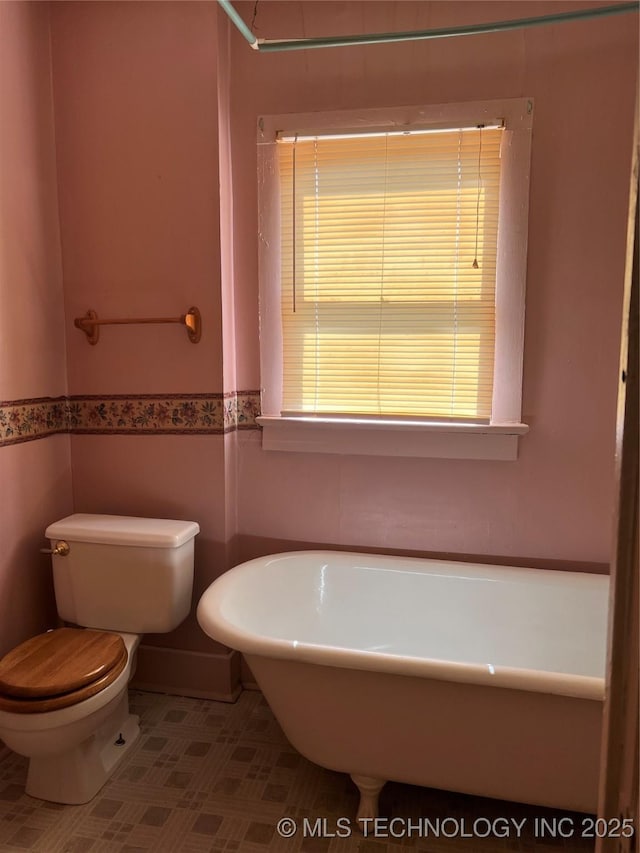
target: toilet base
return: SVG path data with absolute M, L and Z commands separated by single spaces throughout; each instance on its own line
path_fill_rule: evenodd
M 25 792 L 33 797 L 47 801 L 68 804 L 82 804 L 91 800 L 103 786 L 119 762 L 139 737 L 139 716 L 128 714 L 128 700 L 126 689 L 117 707 L 96 732 L 84 741 L 66 752 L 43 756 L 35 756 L 30 759 Z

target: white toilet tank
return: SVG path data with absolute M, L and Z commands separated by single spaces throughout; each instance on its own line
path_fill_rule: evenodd
M 133 633 L 165 633 L 177 627 L 189 613 L 192 595 L 194 563 L 194 538 L 199 531 L 197 522 L 108 515 L 74 514 L 50 525 L 45 532 L 53 550 L 61 540 L 69 544 L 67 555 L 54 554 L 52 558 L 54 583 L 58 614 L 63 620 L 85 627 Z

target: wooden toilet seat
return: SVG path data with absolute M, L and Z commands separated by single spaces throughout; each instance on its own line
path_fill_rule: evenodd
M 124 669 L 127 662 L 127 651 L 122 637 L 114 633 L 77 628 L 60 628 L 31 638 L 15 648 L 0 660 L 0 710 L 16 713 L 39 713 L 71 706 L 99 692 L 113 682 Z

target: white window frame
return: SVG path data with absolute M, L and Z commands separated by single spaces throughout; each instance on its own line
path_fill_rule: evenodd
M 533 99 L 523 98 L 453 104 L 263 116 L 258 123 L 260 343 L 261 361 L 261 416 L 256 419 L 263 429 L 262 446 L 267 450 L 421 457 L 509 460 L 517 459 L 518 437 L 529 430 L 522 420 L 522 381 L 531 135 L 533 114 Z M 279 186 L 276 144 L 277 135 L 298 136 L 343 132 L 441 127 L 455 127 L 494 123 L 497 119 L 504 123 L 497 254 L 494 378 L 490 424 L 424 422 L 418 419 L 381 420 L 352 417 L 282 417 L 282 333 L 280 287 L 280 231 Z

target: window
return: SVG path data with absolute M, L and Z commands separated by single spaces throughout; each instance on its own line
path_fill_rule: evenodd
M 532 102 L 519 100 L 422 108 L 273 117 L 260 119 L 261 333 L 264 444 L 265 448 L 515 459 L 518 435 L 526 431 L 520 412 L 529 152 Z

